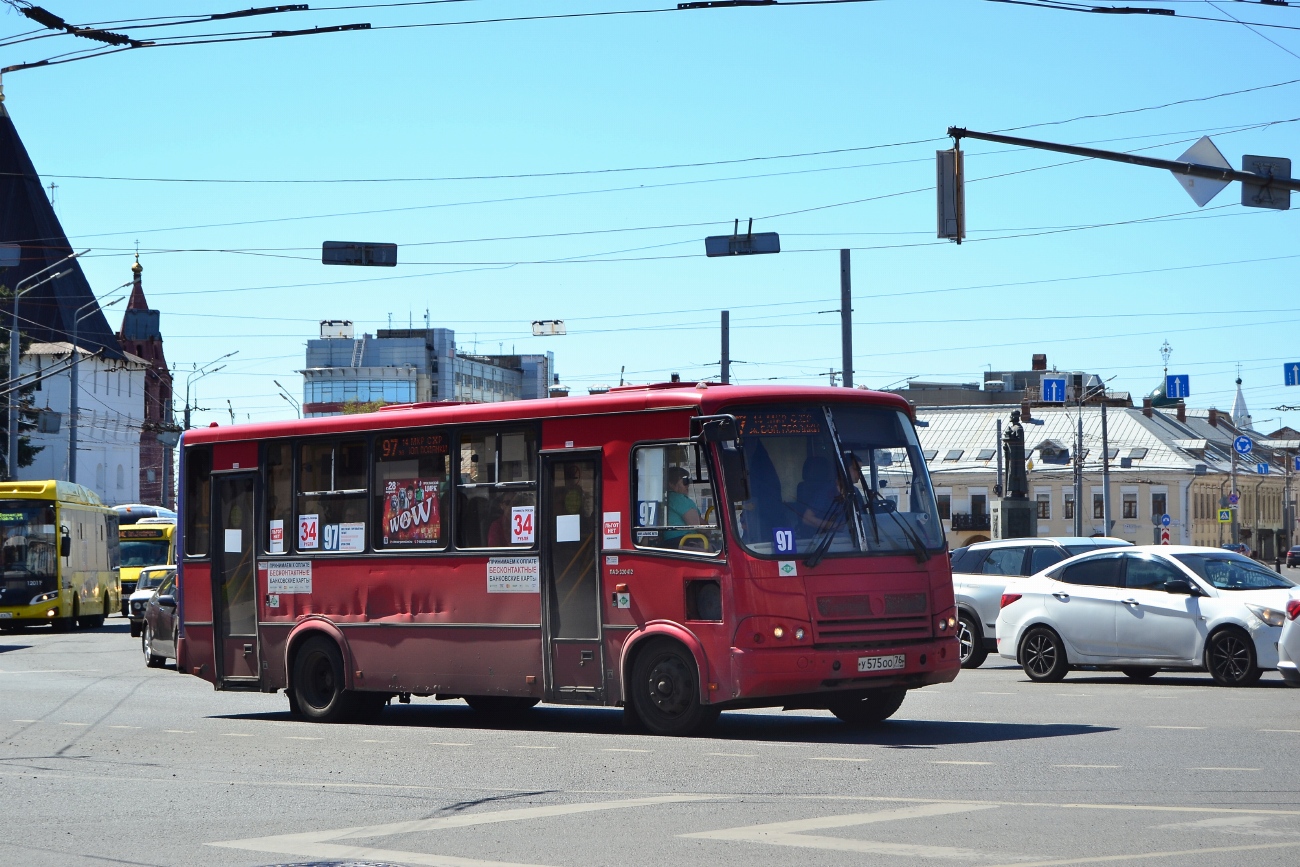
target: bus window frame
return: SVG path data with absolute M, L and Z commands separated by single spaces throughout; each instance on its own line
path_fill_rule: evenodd
M 729 518 L 723 515 L 730 507 L 724 509 L 718 473 L 719 464 L 712 445 L 690 439 L 671 438 L 667 439 L 635 441 L 628 444 L 628 482 L 626 494 L 629 507 L 628 522 L 632 549 L 639 553 L 652 554 L 695 562 L 723 563 L 727 562 L 730 530 Z M 636 540 L 637 482 L 636 451 L 641 448 L 657 446 L 696 446 L 702 452 L 709 471 L 708 482 L 713 492 L 715 507 L 719 514 L 717 525 L 721 541 L 717 551 L 707 551 L 639 545 Z
M 298 557 L 311 556 L 360 556 L 375 553 L 370 543 L 371 492 L 373 488 L 373 432 L 349 432 L 345 433 L 318 434 L 291 439 L 293 472 L 291 483 L 294 516 L 292 531 L 292 545 L 286 537 L 286 551 Z M 362 550 L 326 550 L 323 546 L 324 539 L 318 537 L 318 547 L 306 549 L 299 548 L 300 499 L 304 497 L 322 498 L 327 495 L 341 499 L 359 497 L 363 503 L 364 523 Z M 357 489 L 335 489 L 324 491 L 300 491 L 301 451 L 305 445 L 327 442 L 331 444 L 331 485 L 336 474 L 337 450 L 341 444 L 361 441 L 365 452 L 363 460 L 365 467 L 365 487 Z M 264 470 L 259 452 L 259 476 L 264 476 Z M 318 522 L 318 535 L 324 526 Z
M 179 499 L 184 501 L 185 511 L 178 509 L 178 519 L 174 537 L 180 537 L 182 544 L 178 548 L 177 562 L 185 561 L 196 562 L 207 562 L 211 560 L 212 537 L 212 517 L 211 512 L 212 478 L 215 473 L 212 469 L 213 451 L 212 444 L 184 445 L 185 472 L 177 474 L 181 476 L 179 483 Z M 187 548 L 191 537 L 188 512 L 194 508 L 186 490 L 190 463 L 194 460 L 194 455 L 200 452 L 206 453 L 208 461 L 207 485 L 208 533 L 208 545 L 202 554 L 191 554 Z
M 452 448 L 449 464 L 449 477 L 456 480 L 450 486 L 450 512 L 455 515 L 446 551 L 466 555 L 473 555 L 491 552 L 513 551 L 532 554 L 540 551 L 541 533 L 537 531 L 542 492 L 542 479 L 541 454 L 546 450 L 543 446 L 541 426 L 534 422 L 519 422 L 513 420 L 502 424 L 474 423 L 458 425 L 452 428 Z M 463 490 L 474 490 L 479 488 L 500 492 L 532 490 L 534 497 L 534 539 L 530 545 L 470 546 L 459 546 L 460 524 L 459 494 Z M 496 437 L 494 476 L 499 481 L 464 484 L 460 482 L 460 455 L 463 434 L 480 432 L 492 429 Z M 500 482 L 500 441 L 502 436 L 519 432 L 531 432 L 534 449 L 532 467 L 533 477 L 531 481 Z M 565 453 L 574 451 L 566 448 Z
M 455 426 L 429 426 L 422 427 L 405 427 L 373 432 L 370 436 L 369 485 L 367 496 L 368 518 L 376 519 L 376 488 L 378 481 L 378 442 L 386 438 L 397 438 L 425 433 L 440 434 L 446 438 L 448 448 L 445 467 L 447 492 L 440 505 L 443 540 L 441 545 L 381 546 L 375 543 L 375 533 L 382 533 L 382 522 L 373 519 L 367 534 L 368 555 L 414 554 L 444 554 L 454 551 L 454 525 L 452 516 L 455 511 L 455 492 L 459 486 L 452 481 L 456 470 L 454 461 L 459 449 L 459 429 Z

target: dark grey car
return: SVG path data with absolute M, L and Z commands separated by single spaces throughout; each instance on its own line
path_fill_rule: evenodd
M 163 582 L 149 599 L 145 609 L 144 624 L 141 638 L 142 650 L 148 667 L 163 667 L 168 658 L 175 658 L 178 633 L 178 625 L 175 572 L 173 571 Z

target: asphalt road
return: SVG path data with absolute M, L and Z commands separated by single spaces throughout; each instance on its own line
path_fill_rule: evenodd
M 875 730 L 854 731 L 821 711 L 726 713 L 709 737 L 669 740 L 623 730 L 621 710 L 544 706 L 509 720 L 484 720 L 458 701 L 390 706 L 378 724 L 322 726 L 291 721 L 284 696 L 214 693 L 208 684 L 170 669 L 148 669 L 120 617 L 100 631 L 59 635 L 36 631 L 0 636 L 0 794 L 4 828 L 0 865 L 257 865 L 317 863 L 414 864 L 443 866 L 708 864 L 723 867 L 895 865 L 1287 865 L 1300 861 L 1300 696 L 1271 672 L 1253 689 L 1215 688 L 1204 673 L 1165 675 L 1141 685 L 1108 673 L 1075 672 L 1060 684 L 1037 685 L 997 657 L 952 683 L 911 693 L 894 720 Z

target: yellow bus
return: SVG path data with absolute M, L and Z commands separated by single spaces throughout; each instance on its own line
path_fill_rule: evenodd
M 102 627 L 105 618 L 120 606 L 120 586 L 118 576 L 118 521 L 116 513 L 104 505 L 94 491 L 73 483 L 53 481 L 0 482 L 0 563 L 3 567 L 3 582 L 0 586 L 0 627 L 6 630 L 26 625 L 49 624 L 57 631 Z
M 136 588 L 141 570 L 149 567 L 175 564 L 175 519 L 161 516 L 139 518 L 135 523 L 122 523 L 119 528 L 120 550 L 120 579 L 122 598 L 123 614 L 127 615 L 126 607 L 130 596 Z M 116 510 L 120 520 L 125 521 L 120 507 Z

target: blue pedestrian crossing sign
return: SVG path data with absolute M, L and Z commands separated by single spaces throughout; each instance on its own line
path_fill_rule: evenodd
M 1257 474 L 1263 475 L 1267 475 L 1269 472 L 1269 464 L 1267 463 L 1261 462 L 1256 464 L 1256 470 Z
M 1253 449 L 1253 443 L 1251 439 L 1244 435 L 1239 435 L 1234 439 L 1233 446 L 1235 451 L 1241 455 L 1249 455 Z
M 1063 378 L 1051 378 L 1045 377 L 1041 379 L 1042 402 L 1065 403 L 1066 399 L 1066 380 Z
M 1284 381 L 1286 386 L 1300 386 L 1300 362 L 1293 362 L 1284 365 Z
M 1189 395 L 1189 375 L 1166 375 L 1166 397 L 1170 399 L 1186 399 Z

